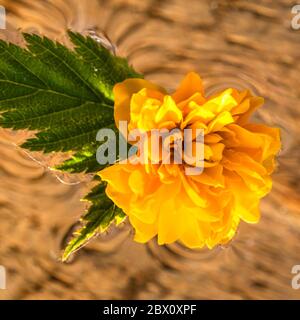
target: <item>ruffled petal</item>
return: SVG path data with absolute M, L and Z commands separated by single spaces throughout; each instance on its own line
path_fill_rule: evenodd
M 196 93 L 200 93 L 203 97 L 204 95 L 204 91 L 203 87 L 202 80 L 198 74 L 194 72 L 189 72 L 185 77 L 180 84 L 178 88 L 172 96 L 176 103 L 179 103 L 189 98 L 195 94 Z
M 157 93 L 157 96 L 162 96 L 167 92 L 163 88 L 144 79 L 139 79 L 134 78 L 130 79 L 127 79 L 124 81 L 115 85 L 113 89 L 114 96 L 115 100 L 114 111 L 114 115 L 116 126 L 119 127 L 119 121 L 125 121 L 130 122 L 130 102 L 133 94 L 134 94 L 145 88 L 149 89 Z

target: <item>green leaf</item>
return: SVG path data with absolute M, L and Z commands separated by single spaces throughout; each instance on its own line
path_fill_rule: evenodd
M 71 158 L 56 166 L 54 169 L 71 173 L 81 173 L 79 172 L 92 173 L 97 172 L 101 170 L 107 166 L 105 165 L 100 165 L 96 159 L 98 147 L 104 142 L 98 142 L 96 143 L 90 144 L 74 154 Z M 118 129 L 112 125 L 111 128 L 115 131 L 116 137 L 116 145 L 118 146 L 120 142 L 120 138 Z M 127 153 L 132 146 L 127 143 Z M 120 158 L 118 152 L 116 160 L 124 160 Z M 123 142 L 126 142 L 122 136 Z
M 21 147 L 34 151 L 42 151 L 46 153 L 54 151 L 65 151 L 63 152 L 82 150 L 86 146 L 95 142 L 98 130 L 103 127 L 108 128 L 114 127 L 114 123 L 111 123 L 112 111 L 111 110 L 96 117 L 88 117 L 81 121 L 68 123 L 63 126 L 57 127 L 37 133 L 35 138 L 28 139 Z
M 80 34 L 69 31 L 69 35 L 71 40 L 75 46 L 75 50 L 79 56 L 83 59 L 84 63 L 90 67 L 90 82 L 95 84 L 95 86 L 101 90 L 106 97 L 113 99 L 112 90 L 115 84 L 129 78 L 142 78 L 142 76 L 134 71 L 128 64 L 126 59 L 112 55 L 107 49 L 100 45 L 90 37 L 85 37 Z M 101 70 L 101 77 L 97 76 L 96 77 L 98 70 Z
M 71 158 L 56 166 L 55 169 L 58 170 L 67 172 L 72 173 L 81 173 L 79 172 L 91 173 L 99 171 L 105 167 L 105 165 L 100 165 L 97 161 L 96 157 L 97 145 L 95 144 L 96 145 L 91 145 L 86 147 L 86 148 L 81 151 L 76 152 Z
M 71 254 L 78 250 L 88 243 L 88 241 L 107 229 L 112 222 L 116 221 L 120 221 L 124 220 L 125 216 L 121 209 L 117 208 L 115 204 L 106 196 L 105 191 L 106 184 L 102 183 L 93 188 L 91 192 L 83 199 L 92 203 L 84 216 L 81 218 L 82 226 L 74 234 L 72 239 L 67 246 L 63 253 L 62 260 L 65 261 L 69 258 Z
M 115 56 L 93 39 L 70 31 L 69 36 L 74 48 L 70 49 L 59 43 L 38 35 L 24 34 L 26 42 L 26 48 L 22 48 L 16 45 L 0 40 L 0 126 L 5 128 L 35 130 L 35 136 L 27 140 L 22 146 L 32 151 L 53 152 L 71 152 L 73 156 L 56 167 L 56 169 L 72 173 L 94 173 L 106 167 L 97 163 L 96 156 L 97 149 L 101 142 L 96 141 L 96 133 L 102 128 L 110 128 L 117 131 L 114 121 L 114 105 L 113 88 L 115 84 L 131 77 L 142 77 L 130 67 L 125 59 Z M 105 195 L 105 184 L 100 182 L 84 199 L 92 204 L 81 220 L 83 225 L 76 233 L 64 252 L 63 261 L 97 234 L 106 230 L 111 223 L 122 221 L 126 215 Z
M 0 40 L 0 83 L 1 87 L 0 98 L 0 126 L 17 130 L 21 129 L 36 130 L 37 132 L 34 138 L 28 140 L 21 146 L 32 151 L 55 152 L 75 152 L 74 156 L 59 168 L 71 172 L 99 170 L 102 166 L 97 166 L 92 158 L 91 147 L 97 147 L 96 141 L 96 134 L 100 128 L 115 128 L 113 113 L 113 86 L 117 83 L 131 77 L 142 77 L 130 67 L 125 59 L 115 56 L 97 42 L 91 38 L 69 31 L 70 39 L 74 46 L 72 50 L 59 43 L 44 37 L 32 34 L 24 34 L 27 47 L 25 48 Z
M 110 128 L 118 132 L 114 122 L 114 105 L 113 88 L 115 84 L 131 77 L 142 77 L 130 67 L 125 59 L 113 55 L 105 48 L 91 38 L 69 31 L 69 37 L 75 48 L 71 49 L 59 43 L 38 35 L 24 34 L 26 42 L 26 48 L 22 48 L 16 45 L 0 40 L 0 126 L 15 130 L 24 129 L 36 131 L 35 136 L 27 140 L 22 146 L 32 151 L 53 152 L 63 151 L 74 154 L 69 159 L 58 165 L 55 169 L 71 173 L 94 173 L 106 167 L 97 162 L 96 157 L 97 149 L 102 142 L 96 141 L 96 134 L 100 128 Z M 84 245 L 97 234 L 107 229 L 112 222 L 118 223 L 125 218 L 124 213 L 106 196 L 104 183 L 100 182 L 84 199 L 92 204 L 81 219 L 82 227 L 77 231 L 65 250 L 63 260 L 67 259 L 70 255 Z

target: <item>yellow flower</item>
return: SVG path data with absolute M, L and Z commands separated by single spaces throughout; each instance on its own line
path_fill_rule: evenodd
M 191 72 L 185 77 L 176 91 L 171 96 L 161 87 L 142 79 L 128 79 L 114 87 L 115 105 L 115 120 L 118 127 L 119 120 L 128 120 L 128 130 L 137 129 L 148 132 L 152 129 L 199 128 L 204 130 L 204 171 L 199 175 L 185 175 L 186 164 L 165 163 L 149 164 L 118 163 L 103 170 L 99 174 L 103 181 L 107 182 L 106 194 L 128 215 L 130 222 L 135 230 L 135 240 L 144 244 L 156 235 L 160 245 L 179 241 L 190 248 L 213 247 L 219 244 L 225 244 L 233 237 L 241 220 L 250 223 L 257 223 L 260 217 L 259 208 L 259 200 L 271 190 L 272 182 L 270 175 L 275 167 L 274 158 L 280 148 L 279 129 L 271 128 L 261 124 L 250 123 L 249 118 L 254 110 L 263 104 L 263 98 L 252 96 L 248 90 L 240 91 L 231 88 L 209 97 L 205 97 L 201 78 L 195 73 Z

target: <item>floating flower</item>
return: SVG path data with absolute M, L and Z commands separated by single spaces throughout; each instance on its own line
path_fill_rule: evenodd
M 260 217 L 259 202 L 271 189 L 272 181 L 270 176 L 275 167 L 275 156 L 280 148 L 280 140 L 279 129 L 249 122 L 250 115 L 263 104 L 263 99 L 252 95 L 248 90 L 240 91 L 230 88 L 209 97 L 205 96 L 201 79 L 196 73 L 191 72 L 185 77 L 176 91 L 170 95 L 162 88 L 144 79 L 128 79 L 114 87 L 115 105 L 115 120 L 118 127 L 119 121 L 128 121 L 128 131 L 138 129 L 147 133 L 154 129 L 202 129 L 204 133 L 204 169 L 200 175 L 187 175 L 185 168 L 193 166 L 184 161 L 180 164 L 174 163 L 164 164 L 160 156 L 156 164 L 131 163 L 117 163 L 103 170 L 99 174 L 103 181 L 107 182 L 106 193 L 126 214 L 135 230 L 135 240 L 144 243 L 156 236 L 160 245 L 179 241 L 190 248 L 213 247 L 219 244 L 224 244 L 232 239 L 241 220 L 250 223 L 257 223 Z

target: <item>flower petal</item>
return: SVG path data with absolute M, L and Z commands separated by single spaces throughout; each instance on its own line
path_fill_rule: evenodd
M 198 74 L 194 72 L 189 72 L 185 77 L 180 84 L 178 88 L 172 96 L 176 103 L 180 103 L 180 102 L 185 100 L 192 96 L 193 94 L 197 93 L 201 93 L 202 97 L 204 95 L 204 91 L 203 87 L 202 80 Z
M 127 79 L 124 81 L 115 85 L 113 89 L 114 96 L 115 102 L 114 111 L 114 115 L 116 126 L 119 127 L 119 121 L 127 121 L 129 124 L 130 118 L 130 102 L 133 94 L 134 94 L 145 88 L 151 89 L 151 90 L 159 92 L 162 96 L 167 92 L 163 88 L 144 79 L 139 79 L 133 78 L 131 79 Z

